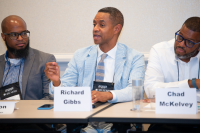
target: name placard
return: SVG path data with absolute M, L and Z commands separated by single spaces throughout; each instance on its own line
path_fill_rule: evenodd
M 156 114 L 196 114 L 197 112 L 197 103 L 196 89 L 194 88 L 187 89 L 173 88 L 157 88 L 155 94 L 156 92 L 156 108 L 155 110 Z
M 54 90 L 54 111 L 91 111 L 92 109 L 91 92 L 91 91 L 90 87 L 55 87 Z
M 0 102 L 0 115 L 3 114 L 9 114 L 13 113 L 15 106 L 15 102 Z

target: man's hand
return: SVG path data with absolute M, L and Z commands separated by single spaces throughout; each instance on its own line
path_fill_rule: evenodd
M 150 99 L 143 99 L 143 103 L 150 103 Z
M 46 66 L 44 71 L 46 76 L 52 81 L 54 86 L 59 86 L 60 84 L 60 70 L 58 64 L 55 62 L 49 62 L 45 64 L 47 65 Z
M 95 103 L 99 101 L 102 102 L 107 102 L 108 100 L 112 100 L 113 98 L 113 96 L 111 92 L 106 92 L 94 91 L 94 89 L 91 93 L 92 101 L 92 103 Z

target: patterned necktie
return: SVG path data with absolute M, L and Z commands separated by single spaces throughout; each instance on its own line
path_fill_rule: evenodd
M 96 81 L 101 82 L 103 82 L 104 78 L 104 60 L 107 56 L 108 55 L 104 53 L 101 58 L 101 59 L 98 64 L 96 73 L 95 77 L 96 75 Z

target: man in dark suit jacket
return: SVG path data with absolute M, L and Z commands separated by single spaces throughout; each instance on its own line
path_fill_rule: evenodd
M 18 81 L 21 92 L 22 99 L 27 100 L 38 100 L 43 98 L 49 94 L 49 85 L 50 81 L 46 76 L 44 72 L 45 66 L 47 62 L 51 62 L 56 61 L 55 57 L 53 55 L 45 53 L 29 47 L 29 41 L 30 31 L 27 30 L 26 23 L 21 17 L 13 15 L 7 17 L 3 20 L 1 25 L 2 31 L 1 35 L 3 39 L 5 42 L 7 49 L 6 53 L 0 56 L 0 87 L 1 87 L 12 84 Z

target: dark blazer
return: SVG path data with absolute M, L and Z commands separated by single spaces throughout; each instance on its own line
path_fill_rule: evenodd
M 54 55 L 42 52 L 32 48 L 30 48 L 28 57 L 25 59 L 23 71 L 22 82 L 22 99 L 25 100 L 37 100 L 41 99 L 49 93 L 49 85 L 50 81 L 46 76 L 44 72 L 45 67 L 47 62 L 55 62 L 56 60 L 54 56 Z M 0 87 L 2 84 L 3 77 L 5 65 L 5 54 L 4 54 L 0 56 Z

